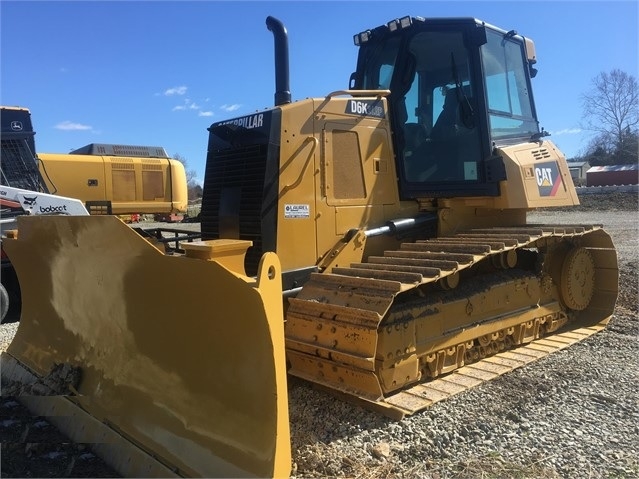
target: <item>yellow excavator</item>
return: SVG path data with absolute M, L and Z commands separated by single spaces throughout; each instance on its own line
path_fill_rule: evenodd
M 527 223 L 526 214 L 534 208 L 576 205 L 579 201 L 564 157 L 539 126 L 531 86 L 536 58 L 532 40 L 472 18 L 401 18 L 353 36 L 360 53 L 348 89 L 292 103 L 288 77 L 288 40 L 282 22 L 268 16 L 266 23 L 275 36 L 275 107 L 210 125 L 201 220 L 201 238 L 169 252 L 116 219 L 108 216 L 19 218 L 19 235 L 4 246 L 17 270 L 26 300 L 16 338 L 3 357 L 3 382 L 17 393 L 49 395 L 28 397 L 29 407 L 52 418 L 74 438 L 98 444 L 101 455 L 125 475 L 287 476 L 291 469 L 285 373 L 302 378 L 397 419 L 572 344 L 604 328 L 613 312 L 618 292 L 617 255 L 609 235 L 599 225 L 544 225 Z

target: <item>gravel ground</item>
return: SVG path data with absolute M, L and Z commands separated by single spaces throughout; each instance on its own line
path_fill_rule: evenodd
M 621 290 L 614 317 L 607 329 L 574 346 L 440 403 L 421 413 L 397 422 L 336 399 L 293 378 L 289 382 L 290 415 L 293 455 L 293 477 L 424 478 L 639 478 L 639 395 L 637 379 L 639 371 L 638 345 L 639 333 L 637 280 L 639 260 L 637 220 L 637 194 L 583 195 L 581 206 L 570 209 L 538 211 L 530 215 L 530 222 L 603 224 L 617 245 L 621 275 Z M 107 477 L 115 474 L 83 445 L 70 444 L 43 420 L 30 417 L 13 398 L 0 398 L 0 436 L 2 443 L 0 474 L 4 477 Z M 0 326 L 0 351 L 5 349 L 15 332 L 15 324 Z

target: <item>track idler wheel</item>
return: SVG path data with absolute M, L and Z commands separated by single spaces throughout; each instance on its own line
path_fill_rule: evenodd
M 584 310 L 589 304 L 593 296 L 595 287 L 595 267 L 594 260 L 590 252 L 585 248 L 579 247 L 570 250 L 566 255 L 562 265 L 560 285 L 561 297 L 568 308 L 578 311 Z

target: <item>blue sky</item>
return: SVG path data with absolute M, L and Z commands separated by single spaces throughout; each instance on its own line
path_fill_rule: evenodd
M 38 152 L 63 153 L 93 142 L 160 146 L 187 159 L 189 167 L 203 177 L 209 124 L 272 106 L 275 92 L 273 38 L 264 23 L 269 14 L 283 21 L 289 35 L 291 89 L 293 100 L 322 96 L 346 87 L 356 62 L 357 49 L 352 42 L 353 34 L 406 15 L 429 17 L 458 16 L 475 17 L 507 30 L 513 29 L 535 41 L 539 73 L 532 83 L 541 125 L 552 134 L 551 139 L 570 157 L 578 155 L 587 144 L 589 133 L 580 129 L 582 109 L 580 96 L 589 90 L 596 75 L 616 68 L 638 77 L 638 1 L 473 1 L 323 1 L 319 2 L 171 1 L 97 1 L 45 2 L 0 0 L 0 104 L 25 107 L 31 109 Z

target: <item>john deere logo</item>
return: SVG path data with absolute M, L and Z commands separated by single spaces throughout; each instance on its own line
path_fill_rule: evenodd
M 16 131 L 21 131 L 23 128 L 23 126 L 21 122 L 19 121 L 12 121 L 10 125 L 11 130 Z

